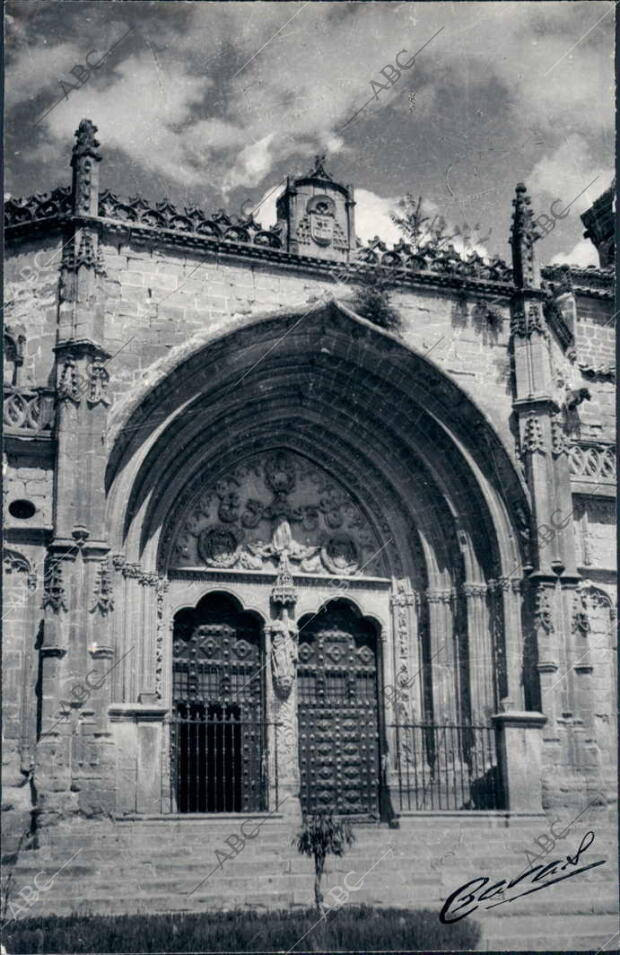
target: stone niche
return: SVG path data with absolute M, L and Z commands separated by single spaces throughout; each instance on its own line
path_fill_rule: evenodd
M 353 188 L 336 183 L 326 171 L 323 164 L 324 157 L 317 156 L 314 167 L 307 176 L 288 181 L 285 191 L 277 200 L 278 225 L 285 239 L 287 251 L 310 257 L 348 261 L 350 253 L 356 249 L 353 211 L 354 207 Z

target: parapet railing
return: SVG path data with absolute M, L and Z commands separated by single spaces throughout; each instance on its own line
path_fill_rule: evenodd
M 42 387 L 23 388 L 12 385 L 4 385 L 3 398 L 3 425 L 7 433 L 24 434 L 31 436 L 43 434 L 49 435 L 52 431 L 55 417 L 55 393 L 53 389 Z

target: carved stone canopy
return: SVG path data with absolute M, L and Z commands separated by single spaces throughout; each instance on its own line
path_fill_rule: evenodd
M 183 515 L 175 540 L 172 561 L 178 567 L 204 565 L 210 568 L 325 573 L 341 576 L 365 574 L 371 576 L 383 574 L 380 562 L 374 556 L 383 548 L 361 507 L 339 483 L 319 467 L 301 455 L 287 450 L 277 450 L 253 458 L 240 464 L 228 475 L 213 482 L 205 481 L 205 488 Z

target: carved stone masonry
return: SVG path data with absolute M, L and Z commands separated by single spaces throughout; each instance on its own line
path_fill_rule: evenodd
M 101 156 L 98 151 L 99 143 L 95 137 L 98 128 L 89 120 L 85 119 L 81 121 L 76 134 L 76 143 L 73 148 L 71 163 L 74 171 L 73 187 L 74 209 L 75 214 L 83 214 L 87 215 L 91 213 L 91 189 L 93 173 L 93 165 L 101 160 Z
M 488 586 L 485 584 L 463 584 L 463 592 L 466 598 L 477 597 L 485 597 L 488 591 Z
M 155 692 L 157 700 L 163 700 L 164 647 L 164 639 L 165 623 L 164 619 L 165 597 L 169 583 L 167 578 L 159 577 L 157 585 L 156 605 L 157 625 L 155 661 Z
M 295 543 L 292 538 L 288 521 L 284 520 L 275 530 L 273 536 L 273 546 L 278 557 L 280 566 L 277 578 L 271 592 L 271 599 L 276 608 L 278 618 L 270 622 L 266 628 L 271 638 L 271 660 L 274 688 L 281 697 L 286 698 L 290 694 L 295 676 L 295 665 L 297 661 L 297 641 L 298 632 L 293 620 L 289 618 L 289 608 L 293 609 L 297 600 L 297 593 L 289 567 L 288 556 Z
M 78 375 L 76 367 L 76 361 L 73 355 L 67 355 L 63 364 L 58 384 L 57 393 L 60 401 L 72 401 L 75 405 L 79 405 L 81 400 L 81 393 L 78 381 Z
M 37 574 L 31 567 L 30 562 L 21 554 L 6 547 L 3 551 L 3 567 L 5 574 L 11 575 L 14 572 L 18 573 L 23 572 L 27 574 L 26 582 L 28 590 L 35 590 L 37 585 Z
M 530 199 L 523 183 L 519 183 L 516 188 L 516 194 L 512 204 L 514 208 L 512 226 L 511 239 L 515 284 L 521 287 L 535 285 L 534 244 L 541 237 L 535 223 Z
M 82 235 L 79 247 L 77 253 L 73 252 L 70 263 L 66 264 L 63 258 L 63 267 L 70 268 L 76 270 L 81 267 L 85 267 L 89 269 L 94 269 L 96 274 L 105 275 L 104 262 L 101 250 L 98 245 L 96 246 L 94 237 L 90 233 L 84 232 Z
M 94 406 L 100 403 L 107 407 L 111 404 L 107 391 L 108 383 L 110 377 L 101 358 L 94 358 L 89 365 L 88 372 L 89 379 L 88 384 L 88 388 L 87 401 L 89 405 Z
M 54 613 L 59 613 L 60 610 L 67 611 L 67 606 L 65 600 L 66 594 L 62 578 L 62 571 L 60 562 L 57 557 L 48 561 L 45 568 L 44 585 L 44 590 L 42 604 L 43 609 L 51 608 Z
M 552 456 L 557 457 L 568 452 L 568 448 L 567 440 L 562 422 L 560 416 L 556 414 L 551 417 L 551 444 Z
M 102 561 L 97 571 L 97 579 L 94 592 L 95 596 L 95 604 L 90 610 L 91 614 L 98 610 L 102 616 L 106 616 L 114 607 L 111 573 L 109 565 L 107 561 Z
M 271 660 L 274 688 L 279 696 L 286 698 L 290 694 L 295 678 L 295 667 L 298 658 L 297 647 L 297 629 L 291 620 L 273 620 L 265 626 L 271 640 Z
M 523 434 L 522 445 L 521 449 L 523 454 L 532 454 L 536 452 L 545 454 L 545 449 L 542 430 L 539 420 L 533 415 L 526 418 Z
M 588 613 L 588 599 L 585 592 L 575 591 L 573 598 L 573 607 L 571 627 L 573 633 L 585 636 L 590 632 L 591 628 Z
M 543 586 L 538 586 L 535 597 L 535 603 L 534 618 L 537 628 L 549 634 L 555 631 L 553 620 L 552 606 L 549 592 L 547 588 Z
M 534 332 L 546 337 L 548 333 L 543 316 L 537 306 L 529 306 L 526 311 L 522 306 L 517 306 L 511 318 L 511 332 L 514 337 L 530 338 Z
M 409 589 L 406 580 L 399 580 L 397 583 L 397 592 L 391 596 L 391 604 L 396 620 L 396 629 L 398 637 L 399 647 L 399 654 L 401 658 L 407 658 L 409 651 L 409 630 L 408 607 L 415 605 L 415 595 L 413 591 Z

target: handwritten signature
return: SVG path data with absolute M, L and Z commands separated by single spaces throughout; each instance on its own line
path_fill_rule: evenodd
M 446 899 L 439 916 L 440 922 L 447 924 L 458 921 L 474 912 L 480 904 L 498 896 L 503 898 L 484 907 L 488 909 L 538 891 L 563 880 L 604 864 L 607 860 L 602 860 L 575 868 L 564 875 L 556 874 L 579 865 L 580 858 L 594 841 L 594 833 L 590 830 L 583 838 L 574 856 L 568 855 L 563 859 L 558 859 L 543 865 L 536 865 L 510 881 L 504 879 L 487 886 L 492 880 L 488 877 L 478 877 L 464 884 L 457 889 Z M 520 888 L 531 883 L 535 885 L 506 898 L 505 892 L 519 884 Z

